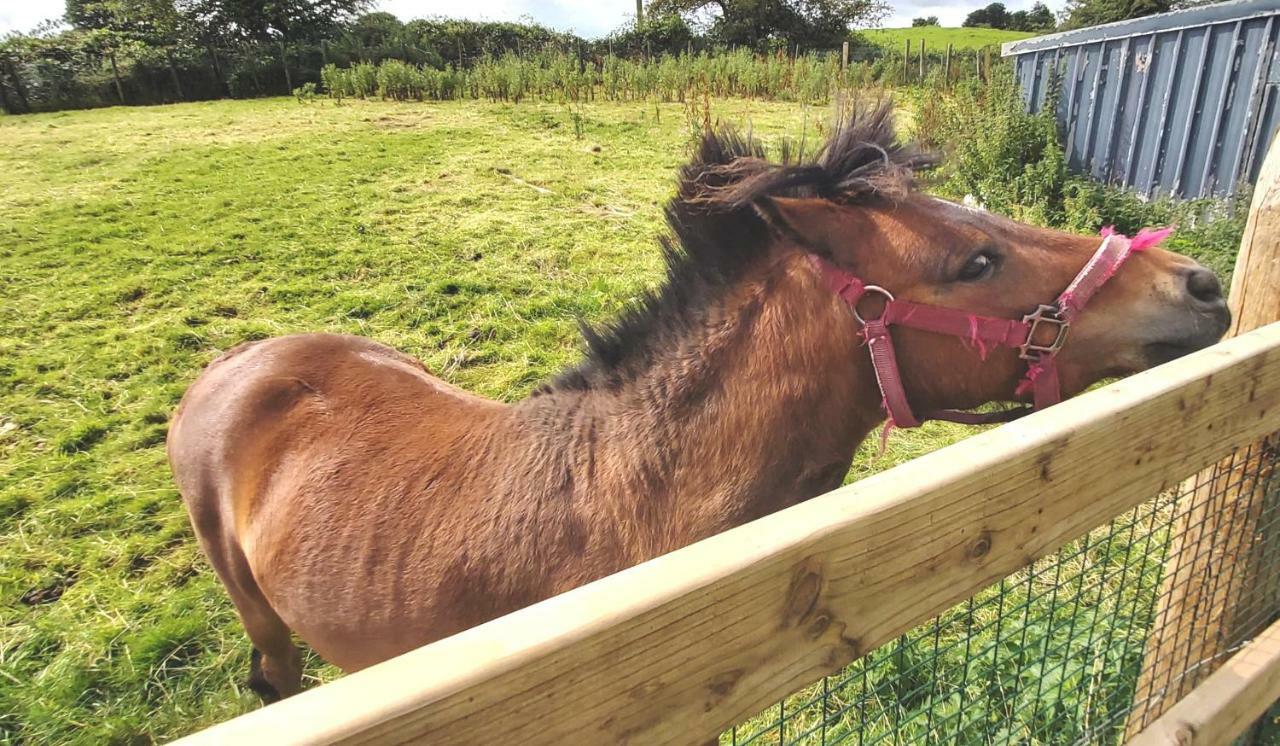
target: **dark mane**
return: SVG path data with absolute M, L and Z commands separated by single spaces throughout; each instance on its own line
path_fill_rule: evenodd
M 777 161 L 769 161 L 762 144 L 727 127 L 707 131 L 691 161 L 679 171 L 676 193 L 664 209 L 671 234 L 660 240 L 667 267 L 667 279 L 659 290 L 645 294 L 612 323 L 599 330 L 581 326 L 587 349 L 585 359 L 536 391 L 537 395 L 559 390 L 614 389 L 648 369 L 660 350 L 671 349 L 686 333 L 703 325 L 720 290 L 733 284 L 766 251 L 771 241 L 770 229 L 756 211 L 755 203 L 770 196 L 817 197 L 851 205 L 899 197 L 914 189 L 913 172 L 934 166 L 935 158 L 896 140 L 891 101 L 839 119 L 826 143 L 808 159 L 784 141 Z

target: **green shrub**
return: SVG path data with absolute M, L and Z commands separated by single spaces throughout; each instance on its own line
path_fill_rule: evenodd
M 418 66 L 396 59 L 386 59 L 376 66 L 364 62 L 345 69 L 327 66 L 321 71 L 322 85 L 332 98 L 375 96 L 399 100 L 472 98 L 516 102 L 531 100 L 562 103 L 592 101 L 598 96 L 610 101 L 635 101 L 684 102 L 691 98 L 737 97 L 812 103 L 829 102 L 840 89 L 893 85 L 901 76 L 903 58 L 888 56 L 877 60 L 851 63 L 843 71 L 837 54 L 821 53 L 792 56 L 779 52 L 762 56 L 747 49 L 662 55 L 640 60 L 608 54 L 596 60 L 552 48 L 518 54 L 510 52 L 478 58 L 470 68 Z M 924 83 L 913 90 L 927 90 L 932 98 L 949 86 L 936 59 Z M 956 68 L 960 77 L 973 74 L 966 68 Z
M 371 98 L 377 91 L 377 69 L 371 63 L 359 63 L 349 68 L 350 82 L 350 91 L 352 96 L 357 96 L 361 98 Z
M 1135 192 L 1077 177 L 1069 180 L 1064 191 L 1062 228 L 1079 232 L 1095 232 L 1106 226 L 1114 226 L 1118 231 L 1131 235 L 1147 226 L 1175 226 L 1176 230 L 1167 243 L 1169 248 L 1191 256 L 1212 269 L 1224 278 L 1229 277 L 1247 219 L 1250 197 L 1249 193 L 1239 194 L 1231 201 L 1216 199 L 1178 200 L 1167 198 L 1145 201 Z
M 942 189 L 954 196 L 971 196 L 988 208 L 1020 219 L 1047 225 L 1059 225 L 1063 223 L 1064 193 L 1068 177 L 1065 153 L 1059 141 L 1051 104 L 1035 115 L 1026 113 L 1010 68 L 998 67 L 989 82 L 967 81 L 957 86 L 955 94 L 940 104 L 942 111 L 935 114 L 937 133 L 927 133 L 926 143 L 948 154 Z
M 321 69 L 321 84 L 330 97 L 340 100 L 346 97 L 354 95 L 354 90 L 351 70 L 339 68 L 334 64 L 328 64 Z
M 293 89 L 293 94 L 299 102 L 311 101 L 315 98 L 317 88 L 315 82 L 306 82 L 301 86 Z

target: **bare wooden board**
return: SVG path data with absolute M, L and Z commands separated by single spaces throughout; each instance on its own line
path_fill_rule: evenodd
M 1129 746 L 1228 746 L 1274 703 L 1280 699 L 1280 623 L 1278 621 L 1229 659 L 1211 676 L 1174 705 L 1141 733 L 1129 742 Z
M 351 743 L 690 744 L 713 740 L 719 732 L 1157 494 L 1230 451 L 1280 427 L 1280 325 L 1273 325 L 999 428 L 867 479 L 195 735 L 185 743 Z

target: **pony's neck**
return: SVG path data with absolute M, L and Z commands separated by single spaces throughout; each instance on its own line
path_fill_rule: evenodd
M 704 322 L 661 351 L 653 366 L 615 392 L 593 391 L 593 409 L 601 419 L 597 477 L 613 483 L 599 485 L 620 504 L 620 518 L 649 531 L 647 555 L 664 552 L 788 506 L 840 485 L 858 444 L 883 417 L 868 355 L 861 347 L 846 309 L 832 298 L 801 255 L 762 261 L 759 270 L 724 290 Z

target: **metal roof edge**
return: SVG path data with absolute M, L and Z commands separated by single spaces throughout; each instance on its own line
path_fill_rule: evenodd
M 1246 20 L 1280 13 L 1280 0 L 1232 0 L 1226 2 L 1180 10 L 1081 29 L 1060 32 L 1001 44 L 1001 55 L 1006 57 L 1047 49 L 1053 49 L 1178 29 Z

